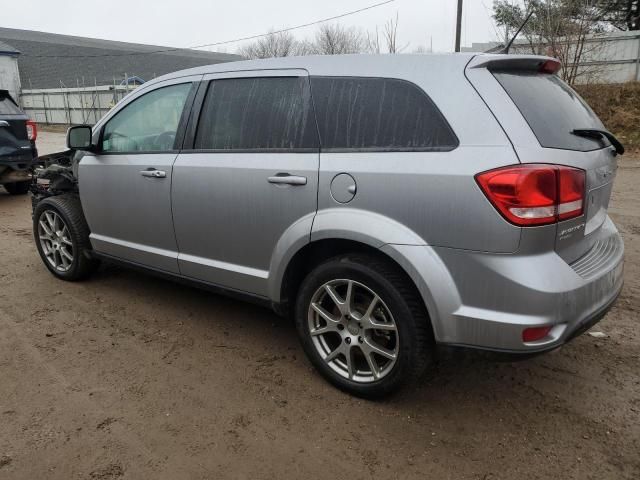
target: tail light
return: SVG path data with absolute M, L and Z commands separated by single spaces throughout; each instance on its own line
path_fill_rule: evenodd
M 542 164 L 523 164 L 486 171 L 475 176 L 477 182 L 489 200 L 508 221 L 519 226 L 532 226 L 549 224 L 583 215 L 583 209 L 585 190 L 585 171 L 577 168 Z
M 26 125 L 27 132 L 28 138 L 31 141 L 35 141 L 37 138 L 37 126 L 35 122 L 31 120 L 27 120 Z
M 564 220 L 577 217 L 583 214 L 583 208 L 585 189 L 585 171 L 567 167 L 559 167 L 557 172 L 558 178 L 559 201 L 558 206 L 558 220 Z

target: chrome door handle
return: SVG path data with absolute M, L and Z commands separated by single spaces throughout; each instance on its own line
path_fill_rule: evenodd
M 268 177 L 268 182 L 275 184 L 298 185 L 307 185 L 307 178 L 303 176 L 299 176 L 284 174 L 279 174 L 277 175 Z
M 164 178 L 166 177 L 166 173 L 165 171 L 152 169 L 153 170 L 144 170 L 140 172 L 141 175 L 145 177 L 158 178 Z

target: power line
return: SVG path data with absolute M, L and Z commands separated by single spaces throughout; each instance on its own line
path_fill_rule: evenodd
M 192 46 L 190 47 L 170 48 L 152 51 L 142 52 L 131 52 L 116 54 L 77 55 L 35 55 L 23 54 L 23 56 L 27 56 L 35 58 L 88 58 L 111 57 L 146 55 L 200 48 L 217 46 L 265 37 L 270 35 L 282 33 L 323 23 L 342 18 L 385 5 L 393 2 L 396 0 L 386 0 L 382 2 L 334 16 L 295 26 L 265 33 L 212 43 Z

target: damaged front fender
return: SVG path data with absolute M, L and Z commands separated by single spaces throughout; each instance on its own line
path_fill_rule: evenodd
M 78 152 L 71 150 L 64 151 L 38 157 L 32 183 L 30 190 L 32 194 L 32 208 L 34 209 L 41 200 L 48 197 L 71 192 L 78 193 L 77 170 L 77 164 L 81 156 Z

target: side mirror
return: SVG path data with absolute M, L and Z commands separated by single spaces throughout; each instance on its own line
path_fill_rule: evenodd
M 90 151 L 94 150 L 94 146 L 92 144 L 92 128 L 88 125 L 80 125 L 68 128 L 66 141 L 68 149 Z

